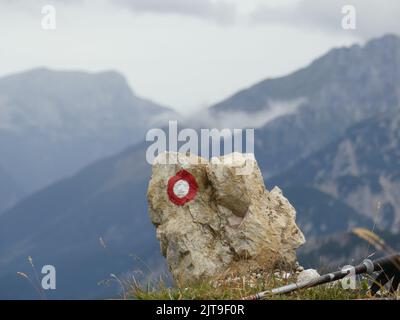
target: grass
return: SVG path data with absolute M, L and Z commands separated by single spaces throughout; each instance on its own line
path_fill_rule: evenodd
M 295 282 L 297 276 L 293 275 L 284 280 L 273 275 L 270 275 L 254 281 L 247 281 L 243 278 L 236 281 L 225 281 L 218 280 L 210 282 L 199 283 L 184 287 L 168 287 L 162 279 L 156 285 L 148 284 L 143 286 L 135 282 L 131 283 L 126 287 L 127 299 L 151 300 L 237 300 L 253 294 Z M 361 299 L 367 299 L 372 298 L 367 291 L 368 285 L 366 278 L 359 283 L 360 289 L 354 290 L 344 290 L 339 282 L 333 284 L 323 285 L 312 288 L 299 290 L 289 294 L 269 296 L 267 299 L 275 300 L 338 300 Z M 385 292 L 382 296 L 390 298 L 397 298 Z
M 245 298 L 260 292 L 269 290 L 296 282 L 297 278 L 298 272 L 294 271 L 287 272 L 276 270 L 274 272 L 263 270 L 259 270 L 255 273 L 249 272 L 247 276 L 241 276 L 232 272 L 207 282 L 198 283 L 194 283 L 189 286 L 178 285 L 170 288 L 162 278 L 156 283 L 152 282 L 148 283 L 144 286 L 139 283 L 133 278 L 133 281 L 121 283 L 124 293 L 124 299 L 153 300 L 234 300 Z M 335 282 L 306 289 L 301 289 L 288 294 L 274 295 L 267 296 L 266 299 L 275 300 L 341 300 L 364 299 L 400 299 L 400 293 L 390 293 L 383 287 L 375 297 L 371 296 L 368 289 L 373 280 L 371 276 L 365 275 L 358 278 L 358 289 L 354 290 L 343 288 L 340 281 Z M 355 229 L 353 232 L 358 236 L 366 241 L 378 250 L 392 254 L 396 252 L 374 233 L 365 229 Z

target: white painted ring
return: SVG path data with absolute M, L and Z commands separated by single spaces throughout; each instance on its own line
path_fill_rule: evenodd
M 176 182 L 173 187 L 173 192 L 178 198 L 182 198 L 186 196 L 189 192 L 189 187 L 190 189 L 189 183 L 185 180 L 181 179 Z

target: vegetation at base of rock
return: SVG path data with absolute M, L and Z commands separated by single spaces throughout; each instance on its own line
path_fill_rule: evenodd
M 237 282 L 226 282 L 222 285 L 216 286 L 214 282 L 206 282 L 194 284 L 189 287 L 180 288 L 167 286 L 165 282 L 161 280 L 155 284 L 149 284 L 142 286 L 135 282 L 128 285 L 126 289 L 126 299 L 149 300 L 237 300 L 257 293 L 291 283 L 295 281 L 294 276 L 284 280 L 276 277 L 272 274 L 268 279 L 260 279 L 256 284 L 248 282 L 242 279 Z M 380 298 L 391 299 L 400 299 L 400 293 L 392 294 L 385 291 L 381 294 L 375 297 L 371 296 L 368 291 L 368 283 L 367 279 L 363 279 L 359 284 L 360 288 L 355 290 L 343 289 L 339 282 L 296 291 L 290 294 L 275 295 L 266 298 L 272 300 L 343 300 Z

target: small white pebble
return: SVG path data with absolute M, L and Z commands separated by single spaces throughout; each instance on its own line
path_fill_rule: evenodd
M 302 283 L 310 281 L 320 276 L 318 272 L 314 269 L 307 269 L 299 273 L 297 280 L 297 283 Z

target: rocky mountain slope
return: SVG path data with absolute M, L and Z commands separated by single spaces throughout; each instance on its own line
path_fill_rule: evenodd
M 94 74 L 80 72 L 54 71 L 42 68 L 0 78 L 0 166 L 25 192 L 16 194 L 16 200 L 57 180 L 72 174 L 91 162 L 120 151 L 124 148 L 142 139 L 147 128 L 154 126 L 164 119 L 176 117 L 175 112 L 136 96 L 129 87 L 125 79 L 117 72 L 105 72 Z M 6 195 L 0 194 L 0 211 L 9 205 L 10 201 L 4 201 Z
M 8 207 L 15 203 L 19 196 L 19 195 L 23 193 L 23 191 L 4 170 L 0 167 L 0 198 L 1 202 L 0 207 Z M 1 208 L 0 210 L 0 215 L 1 213 Z
M 11 298 L 15 297 L 38 298 L 36 293 L 26 280 L 17 276 L 16 271 L 22 271 L 33 276 L 33 271 L 27 260 L 30 255 L 38 268 L 46 264 L 54 265 L 57 270 L 57 283 L 58 289 L 47 293 L 50 298 L 105 298 L 115 295 L 119 286 L 115 282 L 111 287 L 97 283 L 109 279 L 111 273 L 120 275 L 125 272 L 137 270 L 149 274 L 150 270 L 156 274 L 163 266 L 155 233 L 146 210 L 146 191 L 151 169 L 145 164 L 143 149 L 131 148 L 116 156 L 102 160 L 84 169 L 77 174 L 60 182 L 54 184 L 34 194 L 0 216 L 0 298 Z M 139 272 L 134 274 L 139 280 L 142 274 Z
M 398 232 L 400 228 L 400 204 L 398 196 L 400 188 L 400 109 L 396 112 L 388 113 L 365 121 L 350 128 L 341 138 L 300 162 L 284 174 L 274 179 L 272 183 L 276 183 L 283 186 L 313 187 L 339 200 L 366 217 L 374 221 L 380 228 Z
M 367 258 L 375 259 L 388 254 L 377 250 L 374 247 L 358 237 L 353 232 L 341 232 L 321 238 L 311 240 L 303 247 L 298 250 L 298 255 L 300 263 L 307 268 L 318 268 L 322 272 L 329 272 L 337 270 L 348 264 L 355 265 Z M 381 239 L 382 239 L 393 248 L 400 248 L 400 238 L 398 234 L 380 230 L 375 230 L 375 231 Z
M 399 38 L 388 36 L 367 43 L 364 47 L 357 46 L 333 50 L 310 66 L 290 76 L 274 80 L 268 80 L 239 94 L 247 105 L 235 104 L 232 100 L 214 107 L 212 113 L 227 115 L 238 111 L 256 115 L 263 101 L 303 99 L 294 112 L 280 116 L 258 128 L 255 133 L 256 157 L 265 177 L 281 173 L 279 177 L 266 180 L 267 189 L 271 189 L 276 182 L 284 187 L 284 194 L 296 206 L 299 225 L 305 229 L 306 238 L 316 238 L 347 230 L 352 226 L 372 226 L 374 217 L 354 203 L 372 203 L 381 198 L 381 210 L 391 205 L 395 208 L 394 221 L 388 213 L 388 221 L 396 224 L 398 205 L 392 194 L 398 190 L 398 149 L 395 117 L 391 116 L 398 110 L 399 58 Z M 31 255 L 38 264 L 55 264 L 58 270 L 59 288 L 52 297 L 74 298 L 103 297 L 115 293 L 115 288 L 98 287 L 97 282 L 109 278 L 110 273 L 120 274 L 138 268 L 147 272 L 148 268 L 141 263 L 134 263 L 128 253 L 138 256 L 156 272 L 162 263 L 157 241 L 147 213 L 146 190 L 150 175 L 150 166 L 145 161 L 146 144 L 141 143 L 115 156 L 96 162 L 77 173 L 34 194 L 0 216 L 0 283 L 5 284 L 0 290 L 0 297 L 32 297 L 35 293 L 28 283 L 16 276 L 17 271 L 30 271 L 26 256 Z M 107 245 L 108 251 L 99 243 L 100 236 Z M 35 147 L 34 154 L 45 154 Z M 91 154 L 89 148 L 79 154 Z M 289 168 L 297 163 L 296 169 Z M 379 223 L 385 226 L 384 219 Z M 389 188 L 385 187 L 389 180 Z
M 257 129 L 256 152 L 265 176 L 272 176 L 284 171 L 299 160 L 317 150 L 338 137 L 348 128 L 358 122 L 378 114 L 398 109 L 400 86 L 400 38 L 392 34 L 370 41 L 364 46 L 356 45 L 346 48 L 333 49 L 307 67 L 289 75 L 276 79 L 268 79 L 238 93 L 211 108 L 212 118 L 220 118 L 220 127 L 229 126 L 229 119 L 235 115 L 245 119 L 252 115 Z M 266 117 L 266 124 L 260 125 L 260 117 Z
M 316 188 L 307 185 L 297 186 L 290 186 L 284 185 L 283 187 L 285 196 L 290 200 L 291 204 L 296 208 L 297 214 L 297 223 L 306 236 L 307 242 L 306 247 L 311 239 L 322 239 L 328 236 L 352 229 L 356 227 L 363 227 L 369 229 L 374 226 L 374 222 L 371 218 L 364 216 L 344 202 L 337 198 L 321 191 Z M 266 181 L 272 185 L 276 185 L 270 181 Z

